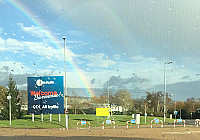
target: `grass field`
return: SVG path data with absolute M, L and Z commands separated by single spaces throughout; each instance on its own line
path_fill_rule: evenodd
M 12 120 L 12 124 L 10 127 L 9 122 L 9 120 L 0 120 L 0 127 L 4 127 L 23 128 L 65 128 L 65 116 L 63 113 L 61 116 L 61 122 L 58 122 L 58 116 L 57 114 L 53 114 L 52 117 L 52 122 L 49 121 L 49 115 L 44 115 L 44 120 L 42 123 L 41 120 L 40 115 L 35 115 L 35 120 L 36 121 L 32 122 L 32 116 L 30 115 L 25 115 L 22 119 Z M 76 125 L 78 121 L 84 120 L 89 121 L 91 125 L 91 127 L 101 127 L 103 121 L 108 120 L 107 117 L 98 117 L 95 115 L 88 114 L 88 115 L 79 114 L 75 115 L 76 114 L 70 114 L 69 117 L 69 128 L 76 128 Z M 115 120 L 116 126 L 126 126 L 126 121 L 132 120 L 131 119 L 132 116 L 128 115 L 114 115 L 114 116 L 110 118 Z M 159 117 L 151 117 L 147 116 L 147 124 L 150 124 L 153 119 L 155 118 L 163 120 L 163 118 Z M 145 117 L 143 116 L 141 116 L 140 121 L 141 125 L 145 125 Z M 173 123 L 174 120 L 172 118 L 172 120 L 167 118 L 166 121 L 166 123 Z M 88 125 L 81 125 L 81 127 L 88 127 Z

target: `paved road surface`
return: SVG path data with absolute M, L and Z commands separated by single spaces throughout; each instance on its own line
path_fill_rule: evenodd
M 92 136 L 92 137 L 85 136 L 81 136 L 67 137 L 46 137 L 30 136 L 17 136 L 13 137 L 9 136 L 0 136 L 0 140 L 145 140 L 143 139 L 148 140 L 152 140 L 154 139 L 140 138 L 128 138 L 122 137 L 124 138 L 120 137 L 122 138 L 118 137 L 96 137 Z

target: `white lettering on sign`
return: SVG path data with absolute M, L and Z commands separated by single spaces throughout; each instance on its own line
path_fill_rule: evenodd
M 50 109 L 58 109 L 59 107 L 60 106 L 54 105 L 50 106 L 49 104 L 48 107 Z
M 41 86 L 45 84 L 54 84 L 54 81 L 43 81 L 40 79 L 39 78 L 36 82 L 37 87 L 38 86 Z
M 60 93 L 58 95 L 57 93 L 54 95 L 41 96 L 37 94 L 34 95 L 34 101 L 44 99 L 55 98 L 60 97 L 64 97 L 64 95 Z
M 58 109 L 60 107 L 57 105 L 42 105 L 42 108 L 41 105 L 33 105 L 33 107 L 32 105 L 33 109 Z
M 41 109 L 41 106 L 39 105 L 33 105 L 33 109 Z

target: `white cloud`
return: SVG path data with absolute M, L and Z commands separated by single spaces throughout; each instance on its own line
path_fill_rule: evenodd
M 6 51 L 5 40 L 3 40 L 0 36 L 0 51 Z
M 1 61 L 0 64 L 0 72 L 5 73 L 5 72 L 10 73 L 10 72 L 16 74 L 20 74 L 25 73 L 30 71 L 31 70 L 27 67 L 21 62 L 6 61 Z
M 108 59 L 107 61 L 106 55 L 103 53 L 95 53 L 91 54 L 87 54 L 81 57 L 83 58 L 89 61 L 90 62 L 86 62 L 88 63 L 87 66 L 95 68 L 107 68 L 109 66 L 115 65 L 116 63 L 115 61 Z
M 26 27 L 22 24 L 24 23 L 17 23 L 17 24 L 20 28 L 21 30 L 32 35 L 33 36 L 40 38 L 43 38 L 49 34 L 50 34 L 50 32 L 46 30 L 44 30 L 39 27 L 31 26 L 33 27 Z
M 46 58 L 50 59 L 55 58 L 59 60 L 63 60 L 63 53 L 64 49 L 56 49 L 50 46 L 47 46 L 47 48 L 43 42 L 35 42 L 25 41 L 21 41 L 14 39 L 8 38 L 10 39 L 4 40 L 1 37 L 0 39 L 0 51 L 3 52 L 1 51 L 13 52 L 17 53 L 18 51 L 29 52 L 33 54 L 35 54 L 43 57 Z M 70 60 L 72 60 L 72 57 L 76 57 L 76 56 L 71 50 L 67 49 L 66 48 L 66 53 L 68 57 L 67 59 Z
M 124 79 L 127 78 L 133 77 L 135 75 L 140 78 L 143 79 L 148 79 L 148 80 L 142 83 L 135 85 L 139 88 L 144 89 L 151 89 L 158 85 L 163 85 L 164 77 L 164 64 L 162 60 L 159 60 L 155 58 L 146 58 L 141 56 L 137 56 L 132 58 L 134 62 L 125 62 L 121 60 L 114 62 L 114 65 L 110 65 L 109 70 L 105 69 L 101 69 L 97 71 L 89 72 L 88 73 L 88 79 L 92 80 L 91 79 L 95 78 L 98 82 L 93 85 L 99 87 L 103 85 L 107 80 L 107 73 L 109 77 L 114 76 L 119 76 Z M 198 80 L 198 76 L 197 78 L 194 70 L 190 70 L 189 71 L 187 67 L 183 68 L 181 65 L 177 65 L 175 62 L 171 64 L 166 66 L 166 72 L 167 84 L 173 84 L 181 82 L 196 81 Z M 100 56 L 96 55 L 92 56 L 92 55 L 86 56 L 90 60 L 94 60 L 88 65 L 97 66 L 94 68 L 98 69 L 98 59 L 105 55 L 101 54 Z M 103 64 L 104 68 L 108 67 L 107 66 L 106 64 L 106 60 L 105 58 L 101 60 Z M 185 76 L 189 76 L 189 79 L 184 79 L 183 77 Z

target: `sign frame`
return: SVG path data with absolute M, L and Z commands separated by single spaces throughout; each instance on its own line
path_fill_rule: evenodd
M 27 77 L 27 81 L 28 97 L 28 113 L 37 114 L 64 114 L 64 83 L 63 76 L 41 76 L 39 77 Z

